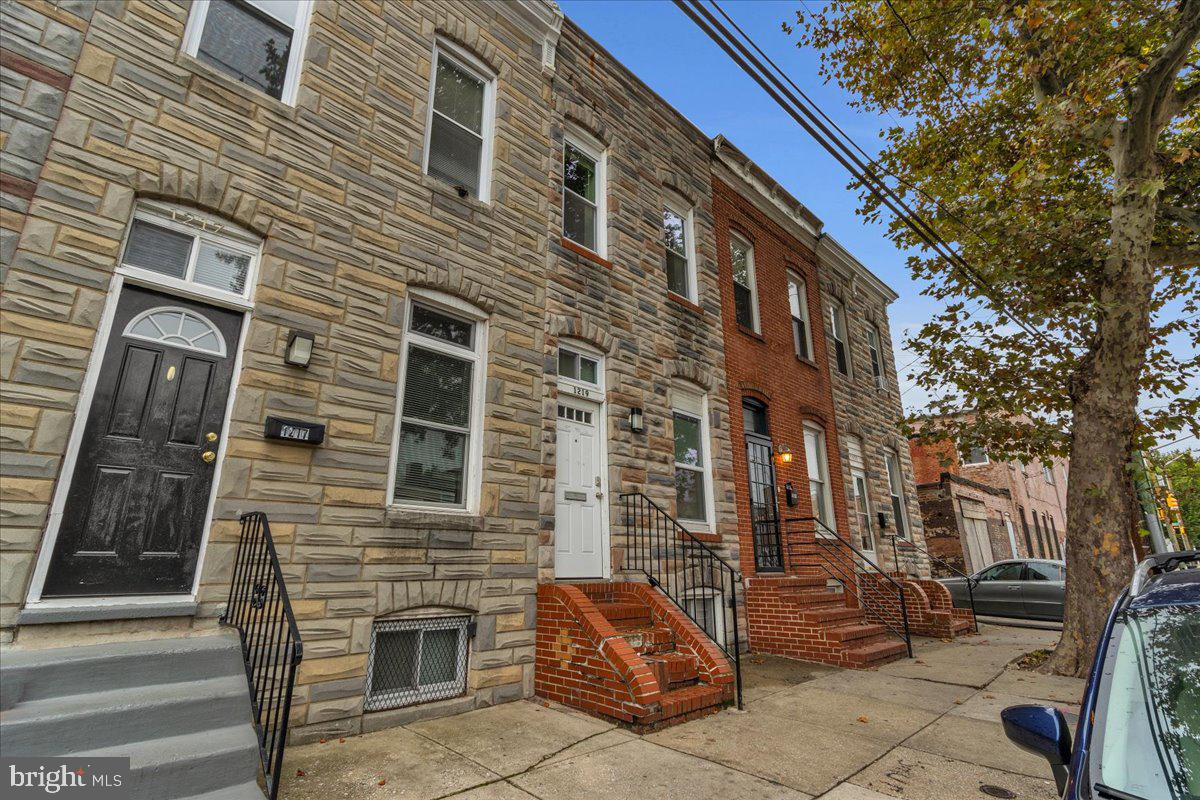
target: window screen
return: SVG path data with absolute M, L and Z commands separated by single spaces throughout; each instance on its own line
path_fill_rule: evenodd
M 457 696 L 465 693 L 469 616 L 377 621 L 373 628 L 368 666 L 366 710 L 388 709 Z
M 564 235 L 569 239 L 594 251 L 597 249 L 597 188 L 598 178 L 596 161 L 568 142 L 564 146 L 563 178 L 564 186 Z
M 464 189 L 472 196 L 478 197 L 480 193 L 482 159 L 484 146 L 484 115 L 485 83 L 439 52 L 435 76 L 427 171 L 432 176 Z
M 664 227 L 665 261 L 669 290 L 683 297 L 693 299 L 687 254 L 688 250 L 686 220 L 682 215 L 668 208 L 663 212 Z
M 293 37 L 293 29 L 274 17 L 242 0 L 211 0 L 207 13 L 197 55 L 200 60 L 244 83 L 249 84 L 277 99 L 281 98 L 286 77 Z

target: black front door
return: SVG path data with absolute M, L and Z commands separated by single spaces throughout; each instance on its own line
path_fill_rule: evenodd
M 775 471 L 773 460 L 773 447 L 770 439 L 762 436 L 746 433 L 751 520 L 756 572 L 783 571 L 784 567 L 781 549 L 780 522 L 778 512 Z
M 243 315 L 139 288 L 127 287 L 122 290 L 84 431 L 42 597 L 190 593 L 200 547 Z

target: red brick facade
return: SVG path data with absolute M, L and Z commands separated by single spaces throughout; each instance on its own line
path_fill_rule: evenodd
M 775 448 L 786 445 L 794 455 L 791 464 L 776 464 L 777 501 L 781 518 L 813 516 L 808 489 L 803 430 L 804 422 L 816 423 L 824 430 L 834 512 L 839 532 L 848 529 L 827 355 L 815 254 L 726 183 L 713 178 L 714 210 L 726 362 L 742 573 L 749 579 L 756 575 L 750 521 L 747 451 L 741 420 L 742 399 L 752 398 L 767 404 L 770 435 Z M 731 230 L 752 244 L 761 331 L 754 333 L 736 322 L 730 245 Z M 797 273 L 808 285 L 808 308 L 815 361 L 801 359 L 796 355 L 789 309 L 787 271 Z M 789 481 L 794 487 L 798 505 L 788 507 L 784 488 Z

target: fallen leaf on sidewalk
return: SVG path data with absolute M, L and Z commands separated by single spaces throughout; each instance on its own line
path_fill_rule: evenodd
M 339 738 L 339 743 L 343 743 L 347 740 L 344 737 L 343 738 Z
M 328 740 L 326 738 L 322 738 L 320 739 L 319 740 L 319 744 L 323 744 L 327 743 Z
M 869 722 L 869 718 L 864 715 L 862 715 L 857 718 L 857 721 L 864 724 Z
M 985 694 L 984 693 L 983 698 L 988 699 L 995 699 L 995 695 L 991 694 Z
M 955 699 L 954 702 L 957 705 L 962 705 L 965 701 L 962 699 Z
M 382 779 L 378 781 L 378 785 L 382 787 L 386 785 L 387 781 L 386 779 Z
M 303 770 L 297 769 L 296 772 L 296 777 L 305 777 L 307 773 Z

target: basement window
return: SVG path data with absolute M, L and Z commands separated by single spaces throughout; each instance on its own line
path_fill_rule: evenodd
M 368 664 L 367 693 L 364 709 L 368 711 L 390 709 L 459 696 L 466 692 L 467 645 L 470 616 L 455 616 L 418 619 L 377 621 L 373 628 Z

